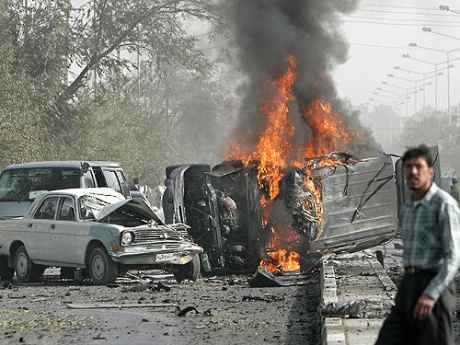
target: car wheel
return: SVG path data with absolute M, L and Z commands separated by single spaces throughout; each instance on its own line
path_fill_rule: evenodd
M 95 285 L 105 285 L 111 283 L 115 281 L 118 275 L 118 267 L 116 263 L 112 261 L 112 260 L 104 249 L 100 247 L 95 247 L 90 251 L 88 259 L 88 265 L 89 275 Z
M 14 257 L 14 269 L 16 273 L 16 278 L 18 282 L 26 282 L 39 281 L 46 267 L 39 265 L 34 265 L 31 260 L 24 246 L 22 244 L 16 251 Z
M 184 265 L 182 265 L 178 266 L 174 272 L 174 276 L 176 280 L 176 281 L 180 283 L 186 279 L 193 281 L 197 281 L 200 276 L 201 270 L 201 266 L 200 259 L 198 254 L 196 254 L 190 262 Z
M 8 281 L 12 279 L 14 275 L 14 268 L 10 268 L 8 264 L 8 258 L 7 256 L 3 256 L 1 257 L 0 258 L 0 280 Z

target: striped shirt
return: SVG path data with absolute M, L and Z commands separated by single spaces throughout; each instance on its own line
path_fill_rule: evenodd
M 425 290 L 425 293 L 436 301 L 453 280 L 460 265 L 460 213 L 457 202 L 447 193 L 433 183 L 426 195 L 420 201 L 409 200 L 402 206 L 400 229 L 404 245 L 403 262 L 404 267 L 410 266 L 436 271 L 436 275 Z

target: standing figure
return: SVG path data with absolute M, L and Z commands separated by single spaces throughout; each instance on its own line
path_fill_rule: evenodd
M 450 193 L 453 198 L 458 202 L 456 203 L 460 202 L 460 192 L 458 183 L 458 179 L 455 177 L 452 178 L 452 183 Z
M 411 199 L 402 205 L 400 228 L 404 246 L 403 253 L 404 273 L 395 300 L 395 304 L 380 331 L 376 345 L 387 345 L 391 344 L 418 345 L 454 344 L 454 336 L 452 328 L 452 322 L 455 316 L 455 290 L 453 282 L 460 263 L 460 213 L 457 202 L 446 192 L 440 189 L 433 181 L 433 157 L 428 147 L 423 145 L 407 151 L 402 158 L 404 173 L 407 185 L 411 191 Z

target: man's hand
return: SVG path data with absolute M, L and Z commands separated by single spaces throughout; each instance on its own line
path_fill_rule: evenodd
M 432 298 L 425 294 L 423 294 L 418 300 L 416 305 L 415 307 L 414 314 L 415 318 L 419 319 L 423 319 L 430 315 L 432 312 L 435 302 Z

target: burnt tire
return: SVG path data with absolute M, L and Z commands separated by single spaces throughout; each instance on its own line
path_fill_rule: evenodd
M 98 246 L 91 249 L 88 256 L 88 269 L 89 275 L 95 285 L 106 285 L 114 282 L 118 275 L 118 266 L 109 256 L 104 248 Z
M 8 257 L 6 256 L 1 256 L 0 259 L 0 280 L 7 281 L 13 280 L 12 279 L 14 275 L 14 268 L 9 267 L 8 262 Z
M 174 271 L 174 276 L 177 282 L 180 283 L 185 280 L 187 279 L 193 281 L 195 281 L 199 279 L 201 272 L 201 264 L 200 259 L 198 254 L 196 254 L 190 262 L 186 264 L 178 266 L 176 268 Z
M 33 264 L 24 246 L 22 245 L 15 250 L 14 259 L 14 270 L 16 274 L 16 278 L 17 282 L 23 283 L 28 282 L 35 282 L 41 279 L 42 275 L 46 268 L 45 266 L 37 265 Z

